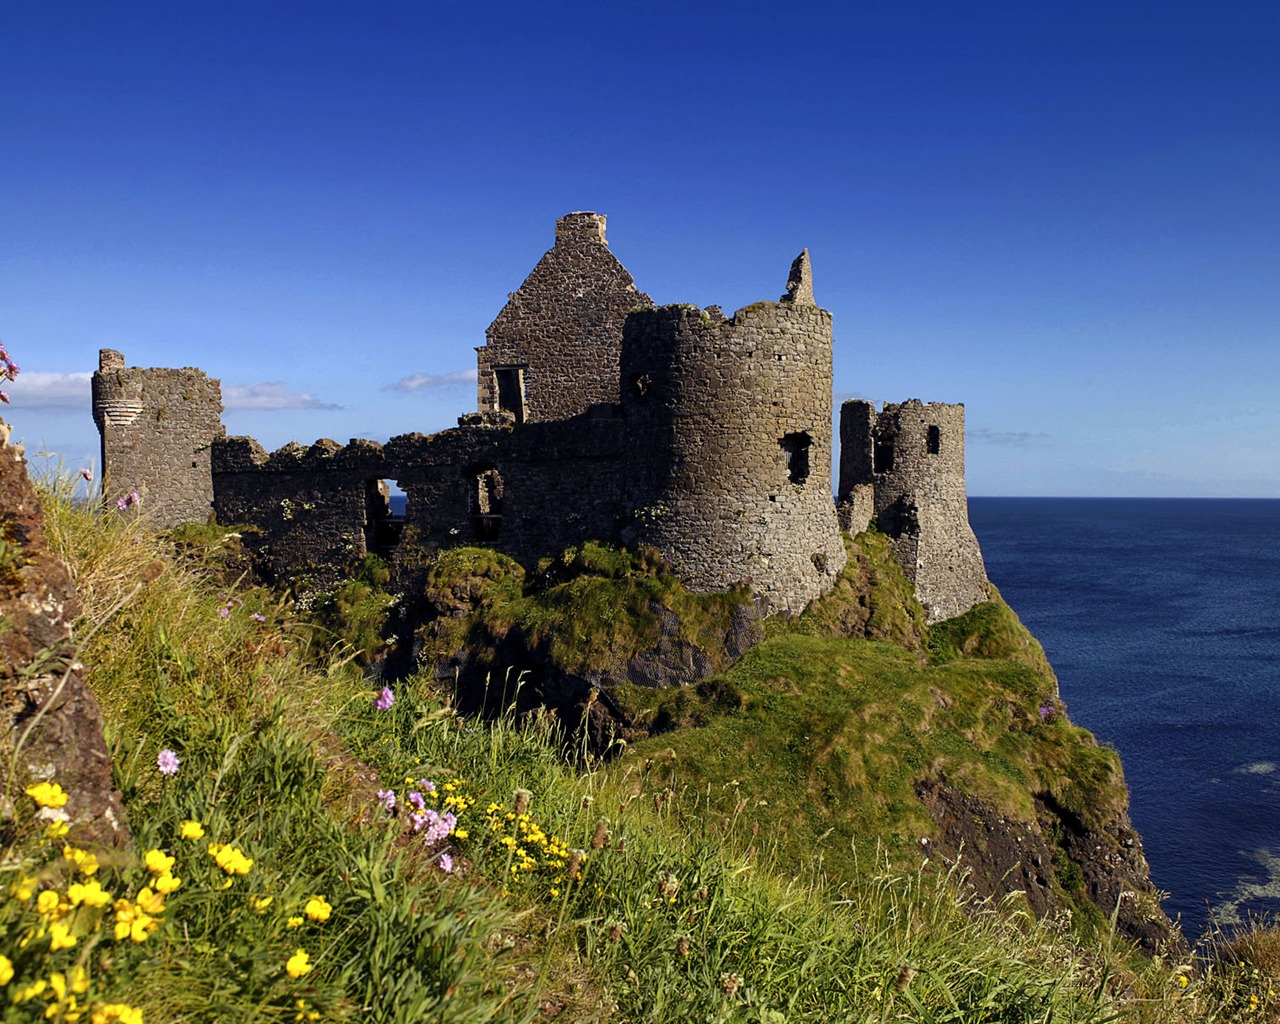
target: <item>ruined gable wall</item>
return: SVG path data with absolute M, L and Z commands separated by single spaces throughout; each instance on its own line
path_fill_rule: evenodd
M 628 310 L 653 304 L 649 297 L 638 290 L 630 274 L 609 250 L 604 235 L 605 217 L 594 213 L 573 213 L 557 220 L 555 246 L 545 254 L 487 330 L 486 345 L 478 348 L 478 409 L 489 412 L 500 408 L 494 367 L 523 367 L 525 422 L 559 420 L 584 412 L 593 404 L 617 402 L 619 386 L 618 368 L 623 326 Z
M 737 312 L 731 320 L 687 305 L 633 313 L 627 320 L 622 358 L 623 406 L 630 427 L 631 471 L 637 515 L 632 537 L 661 549 L 691 589 L 717 590 L 748 582 L 767 613 L 799 613 L 809 601 L 830 589 L 846 561 L 831 494 L 831 316 L 813 304 L 759 303 Z M 794 442 L 807 435 L 807 448 L 801 453 Z
M 839 492 L 842 510 L 853 505 L 867 483 L 874 488 L 874 515 L 877 526 L 891 537 L 893 548 L 931 623 L 956 616 L 986 599 L 986 573 L 979 545 L 969 523 L 964 475 L 964 406 L 911 400 L 900 404 L 887 403 L 877 416 L 868 402 L 850 401 L 842 406 L 841 425 L 842 450 Z
M 93 414 L 100 433 L 104 495 L 108 501 L 135 490 L 143 499 L 138 511 L 151 523 L 162 528 L 190 521 L 207 521 L 213 506 L 210 454 L 212 440 L 223 435 L 220 384 L 197 369 L 154 369 L 126 368 L 123 354 L 106 348 L 100 352 L 100 366 L 92 378 Z

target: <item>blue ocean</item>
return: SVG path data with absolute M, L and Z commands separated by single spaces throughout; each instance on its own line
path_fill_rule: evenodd
M 1228 924 L 1256 912 L 1280 912 L 1280 500 L 971 498 L 970 517 L 984 554 L 989 577 L 1047 651 L 1071 718 L 1120 752 L 1131 794 L 1131 816 L 1143 839 L 1155 885 L 1171 894 L 1164 906 L 1194 941 L 1210 917 Z

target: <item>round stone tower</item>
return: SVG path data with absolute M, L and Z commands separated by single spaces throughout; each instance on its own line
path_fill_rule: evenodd
M 787 295 L 779 302 L 753 304 L 726 320 L 718 310 L 676 305 L 631 313 L 625 325 L 621 364 L 622 406 L 628 422 L 636 540 L 659 548 L 692 590 L 721 590 L 740 583 L 750 585 L 766 614 L 800 612 L 812 599 L 830 590 L 846 561 L 831 490 L 832 339 L 831 314 L 813 304 L 807 252 L 795 262 Z

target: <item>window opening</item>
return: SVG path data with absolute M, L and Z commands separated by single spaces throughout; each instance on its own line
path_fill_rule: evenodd
M 808 478 L 810 471 L 810 458 L 811 436 L 806 432 L 787 433 L 779 442 L 784 452 L 789 479 L 792 484 L 803 484 Z
M 493 541 L 498 539 L 501 530 L 504 487 L 502 479 L 494 465 L 475 467 L 470 474 L 470 510 L 476 539 L 482 541 Z
M 366 480 L 364 486 L 364 535 L 366 552 L 389 559 L 402 539 L 406 516 L 402 512 L 396 513 L 395 507 L 403 508 L 404 496 L 392 497 L 390 484 L 385 479 Z
M 525 422 L 525 399 L 522 367 L 494 367 L 494 372 L 497 391 L 497 408 L 512 412 L 517 423 Z
M 876 437 L 873 452 L 873 472 L 878 473 L 892 472 L 894 465 L 894 447 L 892 439 Z
M 935 425 L 929 425 L 927 431 L 927 453 L 931 455 L 935 455 L 940 453 L 940 428 Z

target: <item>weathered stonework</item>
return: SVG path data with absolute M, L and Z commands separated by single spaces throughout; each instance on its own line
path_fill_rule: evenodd
M 93 414 L 100 433 L 104 499 L 112 501 L 133 492 L 142 500 L 130 508 L 156 526 L 165 527 L 185 522 L 208 520 L 214 503 L 210 451 L 213 439 L 223 435 L 220 385 L 198 369 L 152 369 L 126 368 L 123 354 L 106 348 L 100 352 L 100 368 L 92 375 Z
M 878 415 L 872 403 L 862 400 L 845 401 L 840 412 L 841 451 L 838 493 L 842 523 L 846 528 L 865 527 L 870 511 L 878 528 L 891 537 L 893 549 L 931 623 L 959 615 L 986 599 L 986 574 L 980 548 L 969 523 L 964 475 L 964 406 L 914 401 L 886 405 Z
M 622 358 L 623 410 L 628 425 L 631 479 L 639 501 L 634 537 L 665 552 L 686 584 L 696 590 L 719 590 L 747 582 L 768 612 L 800 613 L 810 600 L 830 590 L 847 560 L 830 494 L 832 353 L 831 315 L 815 306 L 781 302 L 753 304 L 727 320 L 686 305 L 634 313 L 626 322 Z
M 161 522 L 205 518 L 210 502 L 219 521 L 248 525 L 244 539 L 262 573 L 275 581 L 333 578 L 370 551 L 386 555 L 400 583 L 435 550 L 465 544 L 490 544 L 527 565 L 586 539 L 653 545 L 673 564 L 690 589 L 711 591 L 748 584 L 763 614 L 795 614 L 834 585 L 846 560 L 831 492 L 832 316 L 816 305 L 808 250 L 794 260 L 780 301 L 756 303 L 726 318 L 718 307 L 653 306 L 606 246 L 603 215 L 574 212 L 556 222 L 556 241 L 495 319 L 477 353 L 479 409 L 440 434 L 403 434 L 382 445 L 366 441 L 291 444 L 270 455 L 249 438 L 223 438 L 217 419 L 217 384 L 195 370 L 126 370 L 121 354 L 106 350 L 94 380 L 95 414 L 103 434 L 104 463 L 115 493 L 137 488 Z M 890 523 L 890 508 L 913 509 L 922 528 L 895 532 L 895 548 L 934 620 L 956 614 L 982 599 L 970 584 L 976 547 L 964 548 L 963 424 L 948 420 L 945 456 L 909 469 L 908 445 L 925 426 L 846 406 L 849 428 L 842 427 L 841 516 L 847 529 Z M 872 474 L 870 437 L 893 435 L 904 454 L 897 474 Z M 390 514 L 386 483 L 395 481 L 408 497 L 403 518 Z M 205 469 L 199 457 L 211 445 L 213 458 Z
M 521 423 L 560 420 L 586 411 L 592 404 L 617 402 L 619 383 L 618 371 L 623 321 L 632 309 L 654 305 L 648 296 L 637 290 L 632 276 L 609 250 L 605 237 L 605 215 L 578 211 L 557 220 L 554 247 L 545 254 L 486 331 L 486 345 L 478 348 L 478 408 L 482 411 L 508 408 Z

